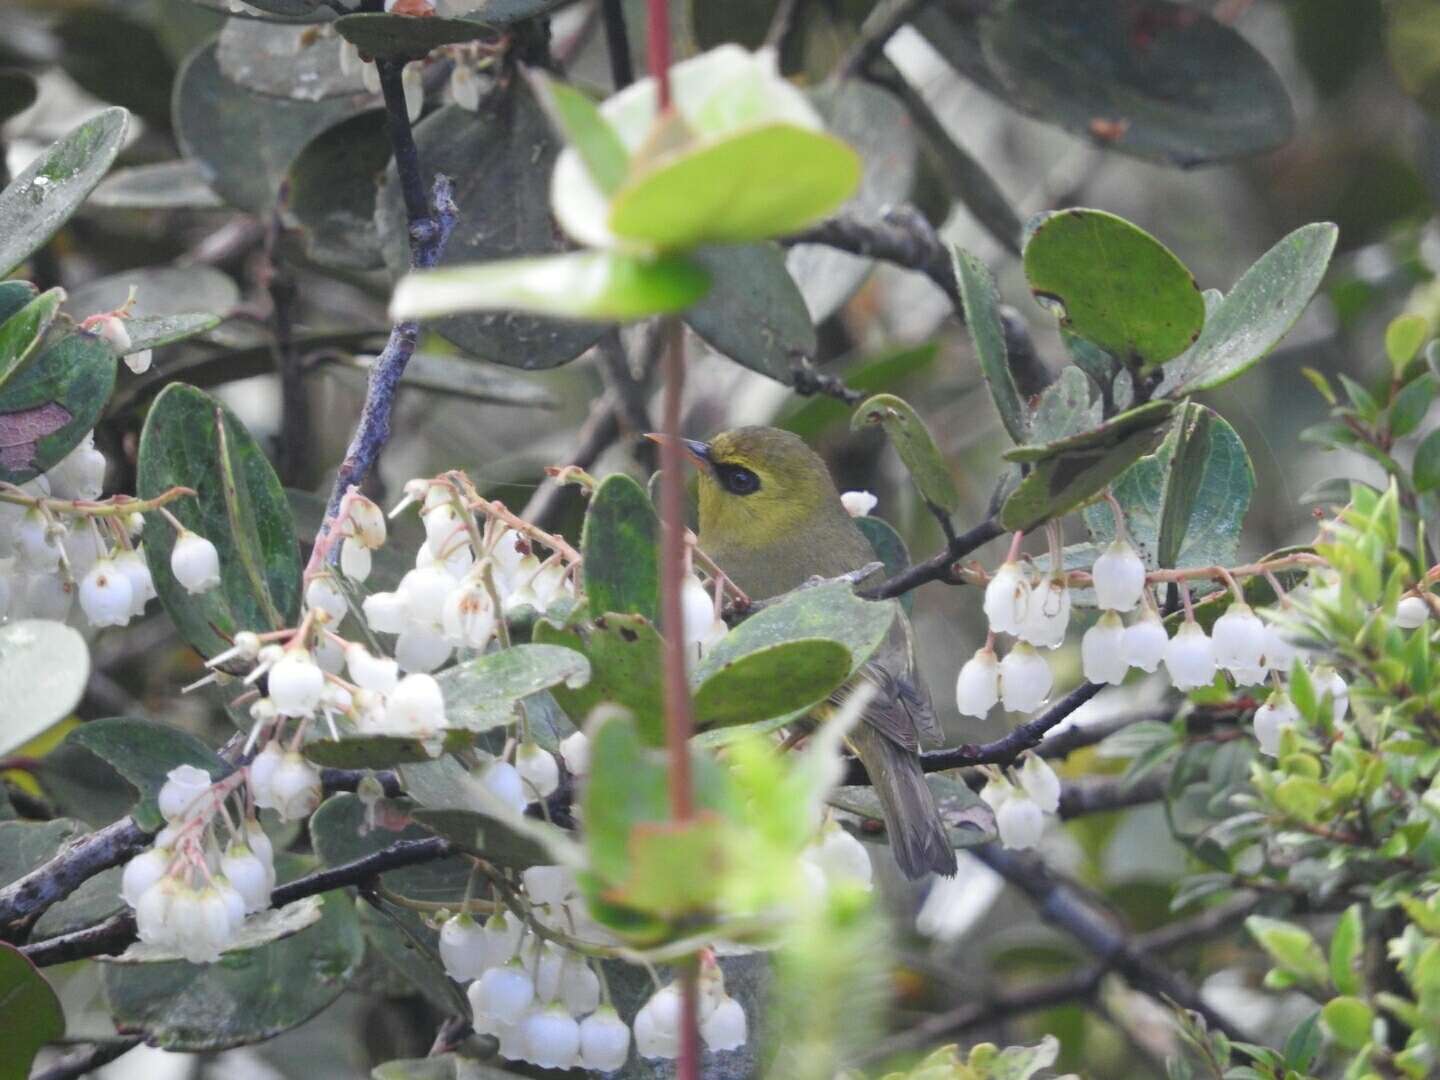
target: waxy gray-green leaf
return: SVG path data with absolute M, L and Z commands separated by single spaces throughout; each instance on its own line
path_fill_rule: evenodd
M 881 394 L 870 398 L 857 408 L 851 423 L 852 431 L 868 426 L 878 425 L 883 428 L 904 464 L 921 495 L 929 505 L 948 514 L 958 509 L 960 498 L 948 465 L 925 424 L 910 405 L 895 395 Z
M 1026 410 L 1010 370 L 1003 324 L 999 312 L 999 301 L 993 276 L 982 261 L 959 247 L 952 245 L 951 254 L 967 323 L 981 371 L 987 382 L 1004 427 L 1017 444 L 1025 443 L 1029 437 Z

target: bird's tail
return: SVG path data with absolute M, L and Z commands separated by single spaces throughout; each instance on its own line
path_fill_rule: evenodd
M 923 774 L 918 754 L 896 743 L 866 723 L 860 723 L 847 737 L 868 772 L 872 785 L 880 800 L 892 851 L 902 871 L 912 880 L 931 872 L 953 877 L 957 869 L 956 855 Z

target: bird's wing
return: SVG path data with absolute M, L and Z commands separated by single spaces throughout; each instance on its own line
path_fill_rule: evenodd
M 840 708 L 863 680 L 878 688 L 863 712 L 863 722 L 874 728 L 896 744 L 912 752 L 919 752 L 919 742 L 917 729 L 906 702 L 906 691 L 902 686 L 903 680 L 879 664 L 871 662 L 863 666 L 854 679 L 837 689 L 829 698 L 830 704 Z

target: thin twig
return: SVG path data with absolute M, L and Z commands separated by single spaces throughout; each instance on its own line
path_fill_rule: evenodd
M 622 0 L 600 0 L 613 87 L 617 91 L 631 84 L 635 79 Z
M 142 1036 L 133 1036 L 113 1039 L 92 1044 L 66 1055 L 46 1068 L 31 1075 L 31 1080 L 69 1080 L 91 1074 L 95 1070 L 119 1058 L 142 1042 Z
M 991 540 L 1003 534 L 1004 530 L 996 520 L 989 519 L 951 540 L 944 550 L 929 559 L 911 566 L 872 588 L 860 591 L 859 595 L 867 599 L 883 599 L 897 597 L 925 583 L 938 580 L 956 583 L 960 580 L 953 567 L 956 562 Z

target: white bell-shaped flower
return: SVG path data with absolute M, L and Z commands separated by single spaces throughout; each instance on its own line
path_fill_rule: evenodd
M 645 1058 L 669 1060 L 678 1057 L 680 1045 L 681 1001 L 678 989 L 672 984 L 657 991 L 638 1011 L 634 1020 L 634 1037 L 638 1053 Z
M 1057 813 L 1061 791 L 1060 780 L 1049 764 L 1037 754 L 1028 750 L 1023 756 L 1022 763 L 1016 774 L 1021 788 L 1044 813 Z
M 157 797 L 158 808 L 168 822 L 180 822 L 197 809 L 196 803 L 209 792 L 214 782 L 206 770 L 190 765 L 181 765 L 169 771 Z
M 133 612 L 133 588 L 129 577 L 110 558 L 102 558 L 94 564 L 81 582 L 79 592 L 79 603 L 88 621 L 95 627 L 122 626 L 128 624 Z
M 474 1002 L 477 1013 L 500 1022 L 513 1024 L 521 1019 L 534 1001 L 535 989 L 530 974 L 516 961 L 512 960 L 504 965 L 488 968 L 477 981 L 478 990 Z
M 483 927 L 467 914 L 461 914 L 448 920 L 442 925 L 439 936 L 439 954 L 447 974 L 456 981 L 463 982 L 480 977 L 486 969 L 486 937 Z
M 473 67 L 463 61 L 457 61 L 452 70 L 449 82 L 449 92 L 454 103 L 461 108 L 473 112 L 479 111 L 481 88 L 480 81 Z
M 485 964 L 486 968 L 504 965 L 514 958 L 519 948 L 525 927 L 519 919 L 507 917 L 503 911 L 497 911 L 484 925 L 485 943 Z
M 868 889 L 872 884 L 873 868 L 869 853 L 864 844 L 841 826 L 832 822 L 826 825 L 817 841 L 803 851 L 802 858 L 818 866 L 824 875 L 828 886 L 833 886 L 842 883 L 861 886 Z
M 583 1017 L 595 1011 L 599 1005 L 601 996 L 599 978 L 584 959 L 575 953 L 568 953 L 562 973 L 560 992 L 560 1001 L 572 1016 Z
M 1299 714 L 1287 695 L 1277 691 L 1261 706 L 1257 709 L 1253 719 L 1254 732 L 1261 752 L 1274 758 L 1279 753 L 1281 738 L 1284 730 L 1297 724 L 1300 719 Z
M 1215 622 L 1211 634 L 1217 666 L 1233 672 L 1262 668 L 1267 639 L 1266 628 L 1247 603 L 1236 601 Z
M 345 537 L 341 542 L 339 563 L 342 574 L 350 581 L 362 583 L 368 579 L 373 566 L 373 559 L 371 550 L 355 537 Z
M 51 574 L 58 568 L 62 552 L 60 538 L 48 519 L 36 509 L 32 508 L 25 512 L 15 530 L 14 546 L 23 568 L 34 574 Z
M 172 549 L 170 563 L 172 574 L 187 591 L 193 595 L 203 594 L 221 583 L 221 579 L 218 550 L 210 540 L 187 530 L 180 533 Z
M 576 731 L 562 740 L 559 745 L 561 757 L 568 771 L 574 776 L 584 776 L 588 774 L 590 763 L 590 743 L 587 735 L 582 731 Z
M 519 813 L 523 813 L 530 800 L 527 793 L 524 780 L 514 766 L 506 762 L 497 760 L 489 763 L 478 770 L 476 777 L 483 788 L 499 801 Z
M 275 769 L 271 782 L 271 791 L 276 811 L 283 820 L 294 821 L 303 819 L 315 810 L 322 798 L 321 778 L 318 770 L 296 751 L 286 752 Z
M 308 608 L 325 611 L 334 625 L 343 620 L 348 611 L 348 602 L 343 592 L 327 573 L 312 578 L 305 589 L 305 600 Z
M 253 800 L 258 807 L 274 809 L 276 805 L 273 787 L 274 775 L 284 757 L 284 751 L 277 740 L 273 740 L 264 746 L 248 766 L 248 784 Z
M 438 682 L 427 673 L 411 673 L 402 678 L 389 693 L 386 700 L 386 727 L 391 734 L 412 735 L 419 738 L 427 738 L 444 729 L 447 723 L 443 693 Z
M 515 766 L 523 783 L 527 802 L 547 798 L 556 791 L 559 785 L 559 765 L 553 754 L 533 743 L 524 742 L 516 749 Z
M 628 1059 L 631 1033 L 629 1028 L 611 1006 L 606 1005 L 599 1008 L 580 1023 L 581 1066 L 593 1072 L 610 1072 L 620 1069 Z
M 365 546 L 373 550 L 383 546 L 387 537 L 387 525 L 384 513 L 380 507 L 368 498 L 357 494 L 351 494 L 347 508 L 347 532 L 358 540 Z
M 1430 608 L 1426 600 L 1417 595 L 1408 595 L 1401 598 L 1396 606 L 1395 625 L 1402 629 L 1409 630 L 1418 628 L 1426 623 L 1430 616 Z
M 957 679 L 956 690 L 957 706 L 961 714 L 981 718 L 985 717 L 999 700 L 1000 681 L 1000 663 L 993 649 L 987 645 L 977 650 L 973 656 L 962 665 Z
M 142 942 L 155 945 L 168 945 L 174 940 L 175 929 L 171 917 L 175 902 L 183 890 L 188 892 L 188 887 L 184 886 L 175 878 L 167 875 L 162 877 L 141 895 L 135 906 L 135 913 L 137 934 Z
M 443 569 L 434 565 L 409 571 L 402 579 L 397 590 L 405 599 L 407 615 L 412 622 L 439 627 L 442 621 L 445 601 L 456 585 L 454 578 Z
M 699 645 L 709 634 L 716 617 L 713 598 L 702 582 L 692 573 L 684 578 L 681 594 L 683 638 L 687 646 Z
M 1145 586 L 1145 565 L 1130 543 L 1116 538 L 1096 560 L 1092 568 L 1093 585 L 1098 606 L 1102 609 L 1124 612 L 1132 611 L 1140 602 Z
M 393 659 L 373 656 L 363 645 L 352 641 L 345 648 L 345 663 L 350 678 L 359 687 L 385 694 L 393 689 L 399 681 L 398 664 Z
M 991 779 L 981 791 L 981 798 L 994 810 L 997 831 L 1003 847 L 1010 849 L 1029 849 L 1037 845 L 1043 832 L 1044 816 L 1038 804 L 1027 794 L 1002 779 Z
M 1028 642 L 1018 641 L 1000 663 L 1000 689 L 1002 702 L 1006 710 L 1014 712 L 1032 712 L 1041 706 L 1049 696 L 1053 683 L 1053 675 L 1047 661 Z
M 394 644 L 394 655 L 399 666 L 403 671 L 426 673 L 437 670 L 449 660 L 454 649 L 438 628 L 412 622 L 400 632 Z
M 1126 628 L 1122 644 L 1122 655 L 1127 665 L 1149 673 L 1156 671 L 1164 658 L 1169 639 L 1162 622 L 1156 612 L 1147 606 L 1143 608 L 1138 620 Z
M 991 632 L 1017 634 L 1028 617 L 1032 598 L 1032 585 L 1019 563 L 1011 561 L 1002 565 L 987 585 L 984 596 L 983 608 Z
M 1082 666 L 1085 678 L 1092 683 L 1118 685 L 1124 682 L 1129 666 L 1126 660 L 1124 647 L 1126 630 L 1118 614 L 1113 610 L 1107 610 L 1083 635 L 1081 644 Z
M 706 1046 L 712 1051 L 719 1052 L 737 1049 L 745 1045 L 747 1038 L 747 1022 L 744 1010 L 738 1001 L 726 994 L 700 1025 L 700 1034 Z
M 1212 642 L 1197 622 L 1186 620 L 1166 646 L 1164 662 L 1171 679 L 1177 689 L 1186 691 L 1209 685 L 1213 681 L 1217 667 L 1215 653 Z
M 173 854 L 168 848 L 150 847 L 128 861 L 122 874 L 121 897 L 132 909 L 138 907 L 141 897 L 167 874 Z
M 149 568 L 141 549 L 127 549 L 119 552 L 115 557 L 114 562 L 116 569 L 123 573 L 130 582 L 132 599 L 131 608 L 131 616 L 138 616 L 144 613 L 147 603 L 157 595 Z
M 479 573 L 471 571 L 447 596 L 442 612 L 442 628 L 447 641 L 464 648 L 483 650 L 495 635 L 497 628 L 497 620 L 491 595 Z
M 382 592 L 371 593 L 362 603 L 362 610 L 367 623 L 374 632 L 397 634 L 403 631 L 408 621 L 408 609 L 404 596 L 397 592 Z
M 326 683 L 325 674 L 309 651 L 301 648 L 287 648 L 282 658 L 269 670 L 268 681 L 269 696 L 279 715 L 291 717 L 308 717 L 313 715 L 320 702 Z
M 182 887 L 171 906 L 170 918 L 174 925 L 173 946 L 191 963 L 209 963 L 218 960 L 221 952 L 232 940 L 235 927 L 229 906 L 220 891 L 212 885 L 199 890 Z
M 841 494 L 841 502 L 848 514 L 853 517 L 864 517 L 869 515 L 878 503 L 878 499 L 873 493 L 863 490 L 848 491 Z
M 547 1008 L 530 1013 L 523 1022 L 523 1034 L 528 1050 L 528 1061 L 543 1068 L 570 1069 L 576 1064 L 580 1050 L 580 1035 L 578 1022 L 561 1006 L 553 1005 Z
M 1063 576 L 1046 577 L 1034 587 L 1030 597 L 1026 617 L 1015 634 L 1021 639 L 1039 647 L 1055 649 L 1063 645 L 1068 627 L 1071 611 L 1071 593 Z
M 235 841 L 224 852 L 221 859 L 221 870 L 244 902 L 244 911 L 248 913 L 264 910 L 270 906 L 270 896 L 274 883 L 274 869 L 259 857 L 246 843 Z

